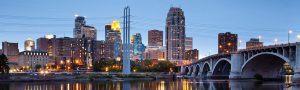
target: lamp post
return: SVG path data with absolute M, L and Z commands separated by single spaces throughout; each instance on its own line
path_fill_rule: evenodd
M 292 32 L 294 31 L 290 30 L 288 32 L 288 44 L 290 47 L 290 34 L 294 33 Z
M 241 46 L 242 40 L 239 40 L 239 44 L 238 42 L 239 48 L 241 48 Z
M 298 41 L 300 41 L 300 34 L 298 35 L 297 36 Z
M 278 41 L 278 39 L 276 37 L 274 40 L 274 44 L 276 45 Z
M 259 41 L 261 41 L 262 37 L 260 34 L 258 37 Z

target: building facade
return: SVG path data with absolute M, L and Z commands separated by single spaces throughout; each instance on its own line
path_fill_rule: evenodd
M 145 46 L 142 42 L 142 37 L 140 33 L 135 33 L 137 34 L 133 35 L 133 40 L 132 38 L 133 42 L 132 40 L 133 44 L 132 42 L 133 50 L 133 54 L 132 54 L 134 58 L 131 59 L 135 60 L 139 60 L 140 61 L 144 59 L 143 57 L 143 53 L 144 53 L 146 47 Z
M 41 65 L 42 67 L 47 65 L 49 63 L 48 59 L 49 61 L 49 57 L 47 52 L 46 51 L 38 50 L 33 50 L 29 51 L 26 51 L 20 52 L 19 56 L 19 60 L 18 62 L 19 66 L 23 67 L 24 68 L 29 68 L 34 69 L 36 65 Z
M 73 37 L 76 38 L 81 38 L 83 33 L 82 31 L 82 27 L 86 25 L 85 17 L 83 16 L 76 16 L 75 23 L 75 28 L 73 30 Z
M 218 53 L 228 53 L 237 51 L 237 44 L 238 36 L 237 34 L 233 34 L 229 32 L 225 32 L 227 33 L 219 33 L 218 36 Z
M 18 60 L 19 49 L 18 48 L 18 43 L 14 43 L 5 41 L 6 42 L 2 42 L 2 53 L 7 56 L 8 60 L 8 62 L 17 62 Z
M 186 60 L 188 60 L 197 61 L 199 58 L 198 59 L 199 55 L 199 51 L 197 49 L 193 49 L 191 50 L 187 50 L 186 53 L 186 58 L 185 56 Z
M 186 59 L 184 58 L 185 54 L 185 18 L 184 13 L 182 9 L 177 7 L 171 7 L 168 13 L 166 21 L 166 56 L 167 60 L 171 60 L 170 61 L 180 63 L 180 61 Z
M 117 21 L 113 21 L 111 25 L 106 25 L 105 28 L 105 55 L 106 59 L 114 59 L 121 58 L 122 56 L 122 41 L 121 36 L 120 23 Z
M 52 64 L 58 65 L 63 64 L 60 66 L 62 66 L 68 63 L 75 63 L 76 65 L 83 66 L 91 67 L 93 60 L 96 60 L 101 59 L 95 54 L 99 54 L 96 52 L 102 47 L 96 47 L 99 46 L 99 41 L 93 39 L 85 38 L 73 38 L 67 37 L 59 38 L 53 37 L 55 38 L 50 38 L 42 37 L 37 40 L 37 49 L 44 50 L 49 53 L 49 61 L 51 61 L 54 63 Z
M 81 33 L 79 38 L 86 38 L 96 40 L 97 38 L 97 32 L 95 31 L 97 31 L 95 27 L 91 26 L 82 26 L 81 28 L 82 32 L 83 33 Z
M 29 39 L 25 40 L 24 45 L 24 50 L 26 51 L 30 51 L 35 49 L 35 43 L 33 39 L 31 38 L 27 38 Z
M 154 60 L 162 61 L 166 60 L 166 55 L 165 51 L 166 51 L 164 47 L 152 46 L 148 46 L 145 51 L 144 54 L 143 53 L 145 59 Z
M 251 38 L 250 40 L 246 42 L 246 47 L 247 49 L 252 48 L 263 47 L 263 42 L 260 42 L 258 38 Z
M 191 37 L 186 37 L 185 40 L 185 50 L 192 50 L 193 48 L 193 38 Z
M 149 30 L 148 33 L 148 46 L 157 46 L 162 47 L 163 45 L 163 31 L 160 31 L 155 29 L 153 30 Z

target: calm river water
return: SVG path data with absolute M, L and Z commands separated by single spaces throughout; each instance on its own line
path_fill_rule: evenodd
M 95 81 L 91 82 L 85 81 L 72 81 L 66 82 L 68 81 L 42 82 L 22 82 L 0 83 L 0 90 L 300 90 L 300 84 L 295 83 L 291 85 L 288 85 L 283 82 L 258 82 L 247 80 L 210 80 L 190 79 L 179 79 L 175 80 L 165 80 L 143 81 L 114 81 L 116 82 L 110 81 Z

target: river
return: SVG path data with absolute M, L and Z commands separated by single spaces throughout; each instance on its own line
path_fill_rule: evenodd
M 1 82 L 0 85 L 0 90 L 300 90 L 300 84 L 296 83 L 289 85 L 284 82 L 274 81 L 270 81 L 260 82 L 249 80 L 210 80 L 190 79 L 179 79 L 175 80 L 163 80 L 141 81 L 88 81 L 60 81 L 38 82 Z

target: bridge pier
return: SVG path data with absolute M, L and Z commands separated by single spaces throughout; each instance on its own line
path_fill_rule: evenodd
M 295 64 L 292 66 L 294 66 L 293 69 L 294 69 L 293 82 L 300 82 L 300 46 L 298 43 L 296 46 L 296 51 L 295 49 L 296 53 Z
M 231 56 L 231 71 L 229 77 L 231 79 L 237 79 L 241 78 L 241 70 L 242 72 L 241 67 L 243 63 L 243 59 L 242 55 L 237 53 L 233 53 Z
M 213 74 L 212 71 L 208 71 L 210 72 L 207 72 L 207 76 L 205 77 L 210 78 L 214 75 Z

